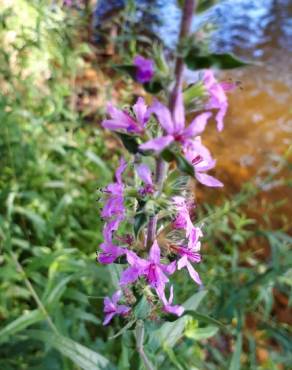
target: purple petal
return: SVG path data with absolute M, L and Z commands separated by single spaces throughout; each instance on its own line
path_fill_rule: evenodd
M 130 284 L 136 281 L 142 273 L 141 269 L 137 267 L 130 267 L 128 268 L 122 272 L 120 280 L 120 285 L 125 285 Z
M 209 118 L 211 117 L 212 113 L 208 112 L 204 113 L 203 113 L 197 116 L 185 130 L 184 133 L 185 136 L 189 136 L 194 137 L 192 136 L 197 136 L 203 132 L 204 131 Z
M 162 265 L 161 263 L 161 267 L 163 271 L 169 275 L 171 275 L 175 272 L 176 268 L 176 261 L 175 261 L 171 262 L 171 263 L 167 265 Z
M 169 134 L 173 134 L 175 131 L 174 123 L 172 119 L 171 114 L 168 108 L 157 100 L 156 100 L 150 108 L 150 112 L 155 114 L 162 128 Z
M 109 313 L 105 315 L 105 318 L 103 322 L 103 326 L 106 326 L 108 323 L 109 325 L 109 323 L 116 314 L 115 312 L 111 312 L 113 313 Z
M 140 145 L 139 148 L 142 150 L 152 150 L 156 152 L 160 152 L 163 150 L 173 142 L 174 140 L 173 136 L 169 135 L 165 136 L 164 136 L 150 140 L 149 141 L 145 143 Z
M 154 74 L 154 67 L 155 67 L 154 63 L 152 59 L 147 59 L 141 56 L 142 55 L 137 55 L 134 59 L 134 64 L 137 68 L 136 75 L 136 80 L 141 83 L 145 83 L 150 81 L 152 78 Z
M 169 305 L 165 305 L 164 307 L 164 311 L 175 315 L 180 316 L 182 315 L 184 311 L 184 307 L 179 305 L 175 305 L 173 306 Z
M 148 185 L 153 185 L 152 177 L 151 175 L 151 171 L 147 165 L 145 164 L 141 164 L 137 166 L 136 169 L 139 176 L 144 183 Z
M 211 187 L 222 187 L 224 186 L 223 183 L 218 180 L 212 176 L 203 173 L 197 172 L 195 173 L 196 179 L 202 184 Z
M 125 170 L 127 166 L 127 163 L 124 158 L 121 158 L 120 161 L 119 167 L 117 169 L 115 173 L 116 181 L 117 179 L 118 184 L 122 184 L 122 180 L 121 176 L 122 174 Z
M 191 263 L 188 262 L 186 267 L 187 267 L 189 273 L 192 279 L 199 285 L 203 284 L 202 283 L 198 273 L 195 270 L 191 264 Z
M 112 302 L 116 305 L 121 298 L 122 296 L 122 291 L 120 290 L 116 291 L 112 296 Z
M 117 310 L 117 314 L 124 315 L 130 311 L 130 307 L 129 307 L 125 305 L 118 305 Z
M 149 256 L 150 260 L 156 264 L 160 264 L 160 248 L 156 240 L 155 240 L 150 250 Z
M 180 270 L 186 266 L 187 266 L 188 262 L 188 260 L 187 255 L 185 255 L 179 259 L 177 263 L 177 267 L 179 271 Z
M 175 104 L 173 116 L 174 116 L 174 126 L 175 124 L 174 131 L 175 133 L 179 133 L 184 129 L 185 125 L 185 113 L 183 101 L 183 95 L 181 91 L 180 91 L 177 96 L 177 99 L 175 103 L 173 104 Z
M 138 122 L 144 127 L 149 118 L 149 114 L 147 114 L 147 106 L 145 103 L 145 102 L 144 98 L 140 97 L 139 97 L 136 103 L 133 107 L 134 112 Z
M 224 124 L 223 120 L 226 114 L 228 106 L 226 103 L 225 105 L 221 105 L 221 107 L 215 117 L 215 119 L 217 123 L 217 128 L 219 132 L 223 130 L 224 126 Z

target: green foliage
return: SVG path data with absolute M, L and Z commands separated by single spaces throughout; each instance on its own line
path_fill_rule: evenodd
M 102 131 L 94 126 L 84 122 L 74 109 L 74 89 L 72 81 L 83 62 L 81 57 L 88 49 L 81 42 L 74 42 L 76 23 L 57 7 L 53 12 L 47 2 L 21 0 L 12 8 L 1 8 L 0 39 L 2 47 L 0 55 L 0 168 L 0 290 L 0 366 L 1 370 L 20 369 L 35 370 L 108 369 L 138 369 L 143 367 L 135 347 L 134 323 L 149 316 L 149 304 L 144 298 L 135 305 L 135 320 L 115 319 L 110 327 L 102 327 L 102 301 L 104 296 L 112 293 L 118 288 L 118 276 L 123 266 L 100 267 L 95 261 L 95 250 L 102 239 L 99 212 L 96 201 L 96 188 L 104 186 L 112 178 L 117 159 L 112 153 L 108 158 Z M 234 196 L 224 199 L 220 205 L 212 206 L 206 204 L 198 210 L 198 221 L 204 223 L 205 237 L 203 252 L 204 262 L 197 267 L 206 288 L 198 293 L 194 284 L 180 273 L 175 280 L 178 302 L 185 302 L 186 314 L 175 321 L 166 315 L 162 321 L 149 320 L 145 322 L 145 350 L 156 367 L 162 370 L 175 369 L 272 369 L 281 364 L 291 368 L 291 331 L 287 325 L 279 322 L 273 312 L 273 288 L 291 296 L 291 238 L 282 230 L 274 230 L 269 226 L 259 226 L 245 210 L 259 190 L 249 185 Z M 262 333 L 270 356 L 266 364 L 260 364 L 255 354 L 258 344 L 254 335 L 243 326 L 250 314 L 254 315 L 258 330 Z M 263 238 L 272 253 L 259 259 L 248 245 L 251 238 Z M 191 166 L 172 153 L 164 153 L 170 161 L 176 161 L 180 171 L 189 174 Z M 129 151 L 137 153 L 137 143 L 122 136 L 122 141 Z M 177 173 L 175 169 L 169 179 L 169 192 L 173 191 Z M 144 217 L 135 221 L 137 235 Z M 16 38 L 8 43 L 6 39 L 16 31 Z M 193 89 L 187 93 L 196 96 Z M 225 342 L 227 349 L 221 347 Z

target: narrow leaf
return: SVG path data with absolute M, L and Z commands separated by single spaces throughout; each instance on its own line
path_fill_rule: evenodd
M 40 321 L 44 320 L 44 315 L 41 311 L 37 309 L 24 314 L 15 320 L 10 323 L 0 331 L 0 342 L 5 341 L 9 336 L 14 335 L 19 332 L 23 330 L 27 327 Z
M 89 370 L 114 369 L 114 367 L 110 364 L 109 360 L 100 354 L 66 337 L 51 332 L 47 332 L 39 330 L 30 330 L 28 332 L 29 336 L 40 340 L 48 344 L 56 349 L 65 356 L 69 358 L 76 365 L 85 370 Z

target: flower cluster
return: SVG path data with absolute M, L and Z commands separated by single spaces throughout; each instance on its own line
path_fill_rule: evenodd
M 116 315 L 131 315 L 131 304 L 124 293 L 130 290 L 134 296 L 138 292 L 145 295 L 153 312 L 163 312 L 181 316 L 185 310 L 182 306 L 173 304 L 173 287 L 170 283 L 170 277 L 179 270 L 185 269 L 196 284 L 202 285 L 200 277 L 194 266 L 201 262 L 200 247 L 203 234 L 201 228 L 193 224 L 191 213 L 193 206 L 183 192 L 164 195 L 163 188 L 152 175 L 154 164 L 163 161 L 162 154 L 166 149 L 178 154 L 193 167 L 195 179 L 203 185 L 211 187 L 222 187 L 223 183 L 206 173 L 216 165 L 208 149 L 202 143 L 201 136 L 215 109 L 215 118 L 219 132 L 223 127 L 223 119 L 227 109 L 226 86 L 217 82 L 211 71 L 207 70 L 202 79 L 209 97 L 205 105 L 205 111 L 199 114 L 187 125 L 182 90 L 178 93 L 172 110 L 156 99 L 149 107 L 143 98 L 139 98 L 132 108 L 121 110 L 109 104 L 107 110 L 108 118 L 101 123 L 103 127 L 122 134 L 135 142 L 137 149 L 132 161 L 121 159 L 120 164 L 115 173 L 115 181 L 103 189 L 104 203 L 101 215 L 105 222 L 103 233 L 103 242 L 98 253 L 98 261 L 103 264 L 109 264 L 117 262 L 127 264 L 119 279 L 120 290 L 104 300 L 105 326 Z M 156 218 L 155 229 L 158 219 L 159 223 L 149 246 L 149 226 Z M 134 229 L 141 214 L 146 220 L 138 230 Z M 136 65 L 143 65 L 143 59 L 136 58 Z M 145 79 L 148 72 L 146 70 L 140 76 L 140 80 Z M 160 236 L 164 232 L 166 241 L 162 242 Z M 118 304 L 122 300 L 125 304 Z

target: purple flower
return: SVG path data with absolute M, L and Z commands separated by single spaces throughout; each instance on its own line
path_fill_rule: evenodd
M 103 127 L 113 131 L 121 131 L 123 132 L 140 134 L 143 132 L 146 125 L 149 119 L 150 115 L 149 109 L 147 107 L 143 98 L 139 97 L 136 103 L 133 107 L 134 114 L 136 115 L 134 119 L 128 112 L 115 108 L 110 102 L 107 108 L 107 112 L 111 119 L 107 119 L 102 122 Z
M 183 101 L 183 95 L 180 91 L 176 102 L 173 118 L 170 111 L 165 105 L 156 100 L 150 109 L 150 112 L 155 114 L 166 135 L 150 140 L 147 142 L 140 145 L 141 150 L 152 150 L 156 152 L 160 152 L 175 141 L 179 142 L 183 145 L 185 145 L 198 135 L 203 132 L 211 114 L 210 112 L 206 112 L 199 115 L 191 122 L 189 126 L 185 127 L 185 115 Z
M 134 252 L 130 251 L 127 252 L 127 259 L 130 266 L 123 272 L 120 280 L 120 284 L 123 285 L 129 284 L 135 282 L 140 276 L 144 276 L 150 285 L 152 287 L 160 290 L 160 291 L 164 290 L 165 285 L 169 280 L 166 275 L 169 275 L 175 272 L 176 267 L 176 263 L 175 261 L 167 265 L 162 264 L 160 261 L 160 249 L 157 241 L 154 241 L 149 253 L 149 259 L 145 260 L 137 256 Z
M 117 304 L 121 297 L 122 297 L 122 291 L 118 291 L 113 294 L 112 298 L 106 297 L 105 296 L 104 303 L 104 308 L 105 318 L 103 322 L 103 325 L 107 325 L 112 319 L 115 315 L 120 315 L 124 316 L 130 311 L 130 307 L 129 307 L 125 305 L 119 305 Z
M 203 78 L 203 82 L 210 96 L 208 101 L 205 107 L 207 109 L 217 109 L 218 111 L 215 117 L 217 123 L 217 127 L 218 131 L 222 131 L 224 126 L 223 120 L 227 111 L 228 105 L 228 101 L 225 92 L 234 89 L 234 84 L 222 83 L 218 82 L 215 77 L 212 70 L 205 70 Z
M 199 262 L 199 257 L 196 256 L 199 254 L 195 253 L 190 253 L 190 250 L 187 248 L 184 249 L 186 250 L 181 249 L 180 253 L 184 255 L 178 260 L 177 266 L 178 270 L 180 270 L 185 267 L 186 267 L 192 279 L 199 285 L 203 284 L 202 283 L 198 273 L 196 272 L 191 263 L 192 262 L 197 258 L 197 261 L 195 262 Z
M 153 194 L 154 190 L 154 185 L 152 179 L 151 171 L 147 165 L 145 164 L 139 164 L 136 168 L 137 173 L 138 175 L 144 183 L 145 184 L 143 188 L 139 191 L 141 195 L 152 194 Z
M 142 55 L 137 55 L 134 59 L 134 66 L 136 66 L 136 80 L 140 83 L 145 83 L 149 82 L 152 78 L 154 74 L 154 61 L 151 59 L 147 59 L 141 56 Z
M 122 182 L 122 174 L 126 168 L 127 164 L 124 159 L 121 159 L 120 164 L 115 173 L 116 182 L 108 185 L 104 190 L 104 191 L 108 196 L 106 200 L 102 211 L 101 216 L 105 218 L 110 218 L 114 216 L 121 220 L 124 218 L 125 211 L 124 202 L 123 192 L 124 190 L 124 186 Z
M 185 229 L 186 237 L 188 241 L 188 248 L 199 250 L 200 248 L 199 238 L 202 236 L 202 232 L 200 228 L 194 226 L 191 220 L 187 204 L 184 197 L 178 196 L 174 196 L 173 200 L 177 213 L 176 217 L 172 225 L 177 229 Z
M 218 180 L 212 176 L 206 174 L 207 171 L 215 167 L 216 162 L 211 156 L 209 151 L 201 142 L 200 137 L 197 137 L 193 142 L 188 144 L 184 149 L 184 153 L 187 159 L 193 166 L 196 179 L 202 184 L 206 186 L 213 187 L 224 187 L 223 183 Z
M 118 246 L 114 245 L 112 240 L 113 234 L 113 232 L 117 230 L 120 220 L 116 219 L 118 220 L 113 220 L 106 223 L 104 227 L 103 232 L 104 241 L 100 246 L 103 252 L 100 253 L 98 257 L 99 262 L 103 264 L 110 264 L 114 262 L 117 258 L 126 253 L 126 249 L 120 246 Z
M 170 295 L 168 300 L 166 299 L 165 292 L 163 291 L 158 291 L 157 289 L 157 293 L 160 299 L 162 300 L 163 304 L 163 310 L 168 313 L 174 314 L 178 316 L 180 316 L 182 315 L 184 311 L 184 307 L 179 305 L 172 305 L 173 301 L 173 286 L 171 286 L 170 289 Z

